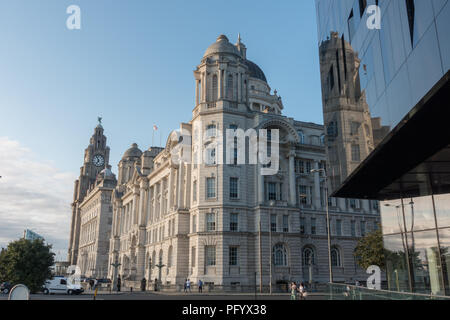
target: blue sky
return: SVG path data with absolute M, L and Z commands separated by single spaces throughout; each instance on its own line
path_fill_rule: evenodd
M 5 0 L 0 3 L 1 48 L 0 53 L 0 135 L 3 139 L 5 152 L 16 147 L 28 154 L 18 159 L 9 159 L 7 154 L 0 155 L 4 172 L 9 172 L 7 167 L 27 156 L 30 161 L 52 167 L 56 174 L 66 175 L 67 182 L 76 176 L 82 163 L 83 154 L 97 121 L 97 116 L 101 116 L 111 151 L 111 164 L 115 173 L 120 156 L 134 141 L 143 149 L 151 145 L 153 123 L 160 128 L 154 144 L 159 144 L 159 132 L 163 135 L 163 144 L 168 133 L 191 119 L 195 92 L 193 72 L 207 47 L 223 32 L 234 43 L 239 32 L 248 49 L 247 56 L 262 68 L 272 89 L 277 89 L 284 102 L 284 114 L 299 120 L 322 123 L 322 116 L 315 9 L 313 0 L 229 0 L 225 1 L 203 0 L 182 1 L 120 0 L 43 0 L 37 1 Z M 75 3 L 81 7 L 81 30 L 67 30 L 66 25 L 66 7 Z M 7 182 L 13 183 L 14 177 L 0 179 L 0 215 L 9 198 Z M 66 219 L 70 211 L 71 191 L 66 198 L 67 210 L 60 213 Z M 41 172 L 31 172 L 37 181 Z M 72 180 L 66 188 L 72 190 Z

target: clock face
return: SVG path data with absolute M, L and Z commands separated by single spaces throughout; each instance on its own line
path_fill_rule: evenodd
M 104 164 L 105 163 L 104 158 L 102 155 L 95 155 L 92 160 L 93 164 L 97 167 L 102 167 Z

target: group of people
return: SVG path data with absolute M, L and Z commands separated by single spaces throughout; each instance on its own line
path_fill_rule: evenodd
M 307 295 L 306 288 L 303 282 L 297 285 L 295 282 L 291 282 L 290 286 L 291 294 L 291 300 L 305 300 L 305 299 Z
M 191 283 L 190 279 L 186 279 L 184 283 L 184 292 L 191 292 Z M 202 293 L 203 287 L 203 283 L 201 279 L 199 279 L 197 285 L 198 285 L 198 289 L 199 293 Z

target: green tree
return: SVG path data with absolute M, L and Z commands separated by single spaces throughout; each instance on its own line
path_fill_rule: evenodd
M 54 263 L 54 254 L 51 250 L 52 246 L 45 244 L 43 239 L 33 240 L 21 239 L 10 243 L 6 249 L 1 251 L 0 256 L 0 279 L 16 284 L 20 283 L 26 285 L 32 293 L 39 291 L 44 284 L 46 280 L 52 277 L 51 272 L 51 267 Z
M 357 264 L 365 270 L 372 265 L 378 265 L 383 271 L 385 268 L 385 261 L 382 232 L 380 225 L 377 229 L 369 233 L 364 237 L 359 240 L 354 252 Z

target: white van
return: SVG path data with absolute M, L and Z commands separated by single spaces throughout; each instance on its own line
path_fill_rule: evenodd
M 77 294 L 81 294 L 84 290 L 80 285 L 68 283 L 67 278 L 60 276 L 55 276 L 55 277 L 51 279 L 46 281 L 44 286 L 42 290 L 44 294 L 58 293 L 63 294 L 70 294 L 68 295 Z

